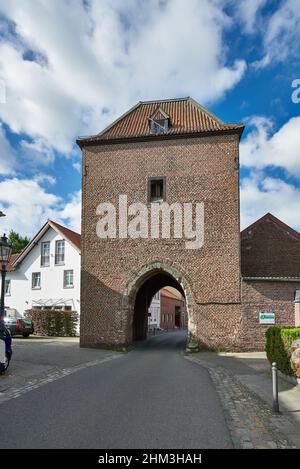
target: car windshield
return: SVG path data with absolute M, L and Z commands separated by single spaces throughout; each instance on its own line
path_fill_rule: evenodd
M 10 319 L 21 319 L 22 317 L 22 316 L 19 312 L 14 309 L 6 309 L 5 312 L 5 318 Z

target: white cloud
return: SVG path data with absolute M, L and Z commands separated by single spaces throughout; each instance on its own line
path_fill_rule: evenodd
M 0 190 L 1 196 L 0 209 L 7 215 L 1 221 L 1 231 L 9 232 L 12 228 L 21 234 L 30 236 L 41 227 L 48 217 L 48 212 L 56 207 L 60 200 L 56 195 L 46 192 L 36 180 L 30 180 L 13 178 L 0 182 Z
M 6 215 L 1 221 L 1 232 L 8 232 L 13 229 L 23 235 L 32 236 L 38 231 L 48 218 L 63 224 L 77 231 L 80 229 L 81 207 L 81 196 L 80 192 L 76 192 L 70 196 L 70 201 L 64 204 L 62 198 L 52 193 L 46 191 L 43 186 L 43 183 L 53 184 L 56 180 L 46 175 L 40 175 L 33 179 L 19 179 L 15 177 L 0 182 L 0 191 L 1 195 L 0 208 Z
M 246 66 L 243 59 L 228 63 L 222 37 L 223 31 L 231 25 L 218 2 L 191 0 L 184 2 L 180 0 L 153 0 L 149 2 L 142 0 L 90 0 L 86 2 L 62 0 L 37 0 L 33 3 L 15 0 L 11 2 L 0 2 L 0 9 L 15 25 L 18 38 L 9 34 L 0 44 L 0 78 L 4 79 L 7 86 L 7 104 L 0 106 L 0 118 L 9 125 L 14 132 L 26 134 L 35 141 L 31 145 L 43 144 L 64 153 L 70 153 L 76 135 L 100 131 L 109 121 L 140 99 L 153 99 L 178 95 L 192 95 L 204 103 L 217 99 L 234 86 L 243 76 Z M 110 112 L 101 113 L 104 108 Z
M 276 216 L 284 222 L 298 230 L 300 229 L 300 218 L 298 217 L 300 202 L 300 189 L 282 180 L 269 177 L 262 172 L 254 172 L 249 177 L 242 180 L 241 187 L 241 228 L 244 229 L 259 218 L 269 212 Z
M 54 185 L 56 182 L 56 178 L 50 175 L 44 174 L 40 173 L 42 174 L 37 174 L 34 178 L 35 181 L 39 183 L 43 183 L 45 182 L 50 185 Z
M 67 223 L 67 226 L 75 231 L 80 232 L 81 230 L 81 190 L 72 194 L 70 202 L 67 202 L 63 209 L 58 212 L 56 218 L 57 219 L 61 220 L 62 223 Z
M 55 157 L 54 153 L 51 147 L 47 142 L 40 138 L 37 138 L 34 142 L 29 142 L 25 140 L 21 140 L 20 145 L 20 150 L 22 151 L 23 155 L 26 159 L 28 165 L 30 161 L 34 166 L 47 165 L 53 162 Z
M 0 175 L 5 176 L 14 174 L 14 171 L 17 159 L 17 156 L 15 152 L 7 138 L 5 131 L 3 127 L 0 122 Z
M 74 102 L 55 82 L 50 71 L 35 62 L 22 60 L 22 51 L 14 49 L 12 45 L 0 43 L 0 72 L 6 83 L 6 103 L 0 106 L 0 118 L 9 125 L 13 132 L 18 134 L 23 133 L 38 141 L 41 139 L 61 152 L 69 152 L 72 142 L 72 137 L 76 123 L 78 111 Z
M 267 0 L 239 0 L 238 2 L 234 2 L 236 9 L 236 13 L 242 22 L 244 26 L 246 33 L 251 34 L 257 31 L 257 19 L 259 10 L 261 10 L 266 3 Z
M 76 162 L 72 164 L 72 167 L 77 171 L 80 173 L 81 173 L 81 163 L 77 162 Z
M 0 120 L 0 176 L 10 176 L 15 175 L 24 169 L 24 165 L 26 165 L 26 169 L 37 170 L 39 166 L 45 166 L 54 162 L 54 153 L 51 147 L 41 139 L 37 139 L 36 141 L 30 142 L 23 139 L 15 144 L 13 148 L 4 129 L 4 127 Z
M 248 124 L 253 128 L 242 142 L 240 146 L 241 161 L 241 165 L 245 167 L 261 169 L 270 166 L 275 166 L 283 168 L 290 174 L 300 178 L 300 160 L 299 156 L 300 140 L 300 117 L 296 117 L 292 118 L 286 123 L 276 132 L 272 135 L 273 124 L 271 120 L 264 117 L 256 116 L 249 119 Z
M 299 42 L 300 38 L 300 9 L 299 0 L 284 0 L 281 3 L 279 8 L 274 12 L 269 21 L 265 26 L 264 37 L 264 56 L 261 60 L 254 63 L 255 68 L 263 68 L 272 63 L 283 61 L 289 57 L 296 59 L 300 56 Z

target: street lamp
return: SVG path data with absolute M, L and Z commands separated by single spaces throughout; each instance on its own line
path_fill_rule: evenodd
M 8 264 L 12 249 L 10 245 L 8 243 L 8 239 L 5 234 L 0 239 L 0 258 L 1 276 L 2 280 L 1 287 L 1 292 L 0 313 L 0 322 L 5 320 L 4 319 L 5 313 L 4 309 L 5 287 L 6 265 Z

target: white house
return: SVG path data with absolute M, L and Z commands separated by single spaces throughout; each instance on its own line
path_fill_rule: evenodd
M 5 306 L 16 309 L 19 313 L 23 314 L 25 310 L 32 308 L 39 309 L 52 309 L 75 310 L 80 314 L 80 235 L 69 229 L 49 219 L 21 253 L 12 256 L 6 276 L 5 295 Z
M 160 326 L 160 316 L 161 306 L 160 295 L 160 291 L 158 291 L 154 296 L 152 299 L 151 303 L 148 310 L 148 324 L 149 328 L 159 328 Z

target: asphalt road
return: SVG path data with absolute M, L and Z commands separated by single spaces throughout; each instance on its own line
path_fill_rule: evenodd
M 232 445 L 221 406 L 207 370 L 183 358 L 185 338 L 184 332 L 170 332 L 155 337 L 141 344 L 131 352 L 108 362 L 82 370 L 29 392 L 17 398 L 7 401 L 0 405 L 1 420 L 5 425 L 0 427 L 0 448 L 122 448 L 230 448 Z

